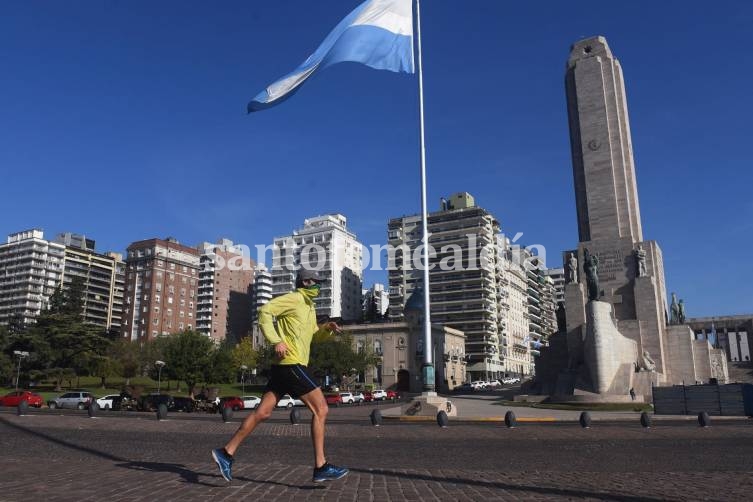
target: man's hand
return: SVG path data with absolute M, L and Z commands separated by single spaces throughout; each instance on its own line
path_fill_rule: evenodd
M 328 322 L 323 325 L 323 326 L 326 330 L 327 329 L 332 332 L 338 334 L 342 334 L 342 330 L 340 326 L 335 322 Z
M 281 359 L 283 359 L 287 353 L 288 349 L 288 347 L 284 342 L 280 342 L 275 345 L 275 352 L 277 356 Z

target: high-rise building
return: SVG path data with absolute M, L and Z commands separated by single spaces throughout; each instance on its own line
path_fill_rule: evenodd
M 195 248 L 182 245 L 175 239 L 169 237 L 164 240 L 160 239 L 151 239 L 134 242 L 127 248 L 123 319 L 121 325 L 121 331 L 124 337 L 133 341 L 146 341 L 160 336 L 194 329 L 196 325 L 198 277 L 199 273 L 199 251 Z
M 317 270 L 325 278 L 318 296 L 315 301 L 317 316 L 350 320 L 357 320 L 361 318 L 362 244 L 358 242 L 355 235 L 347 229 L 347 218 L 339 213 L 305 219 L 303 227 L 295 231 L 289 236 L 274 238 L 272 274 L 273 297 L 279 296 L 294 290 L 297 270 L 302 266 Z
M 564 304 L 565 298 L 564 290 L 565 288 L 565 279 L 564 268 L 560 267 L 561 268 L 550 268 L 545 270 L 544 273 L 551 278 L 554 286 L 554 301 L 556 305 Z
M 529 304 L 528 281 L 527 274 L 522 264 L 515 259 L 508 242 L 500 235 L 497 240 L 500 251 L 500 258 L 497 265 L 500 276 L 500 288 L 499 292 L 501 309 L 500 313 L 503 331 L 501 352 L 506 375 L 527 376 L 533 373 L 533 360 L 532 356 L 529 329 Z
M 272 275 L 264 264 L 258 263 L 254 271 L 254 283 L 252 291 L 252 304 L 251 309 L 252 331 L 252 341 L 253 347 L 257 348 L 263 346 L 265 342 L 262 334 L 258 326 L 258 312 L 261 307 L 273 298 Z
M 500 350 L 502 332 L 499 301 L 500 277 L 497 271 L 498 250 L 496 244 L 500 227 L 498 222 L 488 211 L 475 205 L 474 197 L 467 193 L 458 193 L 441 201 L 440 211 L 428 214 L 429 243 L 437 253 L 430 259 L 430 294 L 432 323 L 448 326 L 464 332 L 466 336 L 465 352 L 468 363 L 466 370 L 469 379 L 487 379 L 500 377 L 504 372 Z M 423 272 L 415 266 L 412 260 L 414 252 L 421 243 L 421 215 L 390 219 L 388 226 L 388 244 L 395 249 L 393 260 L 389 265 L 390 320 L 402 320 L 406 302 L 416 288 L 422 287 Z
M 370 321 L 383 318 L 387 313 L 389 306 L 389 293 L 383 284 L 379 283 L 375 283 L 371 288 L 362 290 L 363 306 L 363 316 L 365 320 Z
M 95 252 L 95 241 L 82 235 L 68 232 L 59 234 L 54 241 L 65 246 L 64 274 L 62 283 L 64 288 L 68 288 L 75 279 L 80 280 L 83 287 L 83 310 L 82 314 L 85 322 L 101 327 L 105 330 L 115 330 L 119 333 L 122 313 L 124 269 L 122 255 L 115 253 L 100 254 Z
M 200 265 L 198 285 L 196 331 L 209 337 L 217 342 L 227 339 L 234 343 L 252 332 L 252 300 L 251 296 L 254 279 L 254 267 L 251 258 L 243 255 L 242 249 L 227 239 L 221 239 L 216 245 L 205 242 L 199 245 Z
M 38 228 L 14 233 L 9 235 L 5 244 L 0 245 L 0 324 L 10 324 L 27 325 L 33 323 L 36 317 L 48 306 L 49 298 L 62 283 L 65 257 L 65 245 L 45 240 L 43 231 Z

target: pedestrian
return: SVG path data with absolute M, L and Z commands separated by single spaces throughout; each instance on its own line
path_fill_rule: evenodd
M 339 326 L 333 322 L 317 325 L 314 299 L 319 293 L 322 279 L 318 272 L 301 268 L 297 275 L 295 291 L 273 299 L 259 309 L 259 326 L 267 342 L 274 346 L 275 360 L 271 367 L 268 383 L 261 401 L 254 413 L 249 414 L 224 448 L 212 449 L 212 455 L 224 479 L 228 481 L 232 480 L 233 455 L 246 437 L 262 422 L 268 418 L 284 393 L 301 399 L 312 412 L 311 434 L 314 452 L 314 464 L 313 481 L 318 482 L 339 479 L 348 474 L 348 469 L 333 465 L 326 461 L 324 449 L 325 423 L 328 411 L 328 405 L 322 391 L 307 372 L 311 340 L 324 338 L 340 332 Z
M 634 388 L 631 387 L 629 391 L 629 392 L 631 399 L 632 400 L 634 401 L 636 397 L 636 392 L 635 394 Z

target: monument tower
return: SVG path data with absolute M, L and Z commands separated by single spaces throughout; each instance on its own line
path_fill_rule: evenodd
M 570 395 L 580 392 L 625 397 L 632 388 L 639 394 L 649 395 L 651 385 L 726 379 L 726 358 L 705 341 L 694 340 L 693 332 L 685 325 L 669 322 L 662 254 L 657 242 L 643 238 L 626 96 L 621 65 L 613 55 L 604 37 L 598 36 L 579 41 L 572 45 L 566 68 L 565 80 L 579 239 L 578 249 L 565 252 L 565 322 L 560 336 L 551 338 L 551 348 L 538 359 L 536 368 L 547 394 Z

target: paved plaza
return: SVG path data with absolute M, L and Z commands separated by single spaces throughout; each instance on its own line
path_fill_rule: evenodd
M 231 486 L 220 477 L 209 453 L 213 447 L 221 446 L 237 427 L 243 412 L 225 424 L 218 415 L 174 414 L 159 422 L 154 414 L 110 412 L 90 419 L 85 412 L 40 410 L 21 417 L 7 407 L 0 412 L 0 431 L 3 449 L 0 500 L 31 500 L 41 497 L 50 500 L 293 500 L 362 501 L 433 500 L 485 501 L 498 500 L 748 500 L 753 488 L 753 424 L 748 420 L 716 420 L 711 428 L 700 428 L 694 421 L 658 421 L 649 429 L 642 429 L 636 420 L 596 420 L 589 430 L 566 418 L 554 423 L 524 423 L 512 430 L 493 422 L 455 422 L 443 430 L 433 423 L 408 423 L 387 420 L 380 428 L 371 426 L 368 419 L 372 406 L 332 409 L 328 426 L 328 460 L 351 468 L 347 478 L 320 486 L 311 482 L 312 462 L 307 410 L 302 411 L 303 425 L 290 425 L 287 411 L 277 411 L 238 452 Z M 492 416 L 498 407 L 487 404 L 486 414 Z

